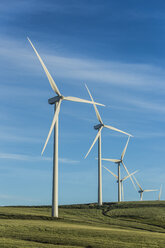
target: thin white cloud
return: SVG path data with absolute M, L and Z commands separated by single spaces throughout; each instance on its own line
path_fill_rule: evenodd
M 46 160 L 47 161 L 51 161 L 51 158 L 49 157 L 32 156 L 22 154 L 8 153 L 0 153 L 0 159 L 6 159 L 11 160 L 9 159 L 14 160 L 27 161 L 31 162 L 38 161 L 42 161 Z
M 19 135 L 17 135 L 6 133 L 1 133 L 0 131 L 1 138 L 1 142 L 2 140 L 5 141 L 15 142 L 22 143 L 42 143 L 43 141 L 42 139 L 35 137 L 37 138 L 33 137 L 28 137 L 17 134 Z
M 28 0 L 9 0 L 5 1 L 1 0 L 0 5 L 0 9 L 1 17 L 10 19 L 15 18 L 19 15 L 31 13 L 54 13 L 63 14 L 80 15 L 86 15 L 90 14 L 90 16 L 97 15 L 101 13 L 101 12 L 105 14 L 105 9 L 106 5 L 96 1 L 94 5 L 92 1 L 87 3 L 83 1 L 79 1 L 75 0 L 62 2 L 58 1 L 54 1 Z M 153 11 L 149 9 L 145 12 L 143 8 L 139 10 L 136 8 L 132 7 L 124 9 L 121 10 L 117 8 L 118 15 L 116 12 L 116 7 L 112 5 L 112 8 L 108 8 L 109 18 L 112 20 L 127 20 L 131 21 L 142 20 L 151 20 L 153 19 L 164 20 L 164 12 L 159 9 L 159 11 L 157 10 Z
M 152 101 L 153 102 L 144 100 L 141 98 L 142 99 L 135 97 L 133 98 L 129 96 L 130 97 L 124 97 L 126 98 L 122 97 L 124 98 L 120 99 L 126 103 L 129 103 L 130 107 L 131 105 L 142 109 L 145 109 L 156 112 L 165 113 L 165 102 L 159 103 Z
M 165 132 L 156 132 L 152 131 L 154 132 L 148 132 L 147 130 L 145 131 L 134 131 L 134 137 L 137 138 L 145 139 L 156 138 L 164 138 L 165 136 Z
M 18 0 L 12 1 L 7 0 L 11 3 L 6 5 L 6 1 L 1 1 L 0 4 L 0 14 L 1 12 L 4 18 L 6 14 L 8 17 L 13 18 L 12 14 L 16 15 L 26 13 L 37 13 L 42 12 L 43 15 L 44 11 L 46 13 L 61 13 L 66 14 L 64 13 L 75 15 L 73 14 L 78 15 L 82 14 L 85 15 L 89 13 L 92 15 L 97 14 L 102 9 L 105 7 L 101 4 L 95 3 L 95 4 L 88 2 L 88 4 L 75 0 L 63 2 L 56 1 L 50 2 L 51 1 L 31 0 Z
M 53 4 L 46 3 L 45 1 L 31 0 L 25 1 L 27 0 L 14 0 L 16 1 L 10 0 L 4 1 L 2 0 L 0 3 L 0 18 L 6 20 L 4 19 L 10 20 L 15 19 L 20 15 L 25 14 L 42 12 L 47 11 L 52 11 Z M 60 8 L 60 5 L 54 4 L 54 10 L 56 10 L 56 8 L 58 12 L 58 5 Z M 62 8 L 62 5 L 61 6 Z
M 53 76 L 56 77 L 79 80 L 84 81 L 89 81 L 97 83 L 106 83 L 118 86 L 138 87 L 140 90 L 144 90 L 149 89 L 149 86 L 156 87 L 164 87 L 165 73 L 163 69 L 153 65 L 147 64 L 142 64 L 132 63 L 132 64 L 95 59 L 83 58 L 74 58 L 73 56 L 69 56 L 65 57 L 60 55 L 52 55 L 52 51 L 44 50 L 44 48 L 39 47 L 39 44 L 34 41 L 34 44 L 44 61 Z M 18 70 L 17 73 L 25 74 L 27 71 L 36 75 L 34 76 L 44 76 L 44 73 L 39 65 L 39 62 L 32 48 L 30 50 L 30 45 L 26 39 L 25 39 L 24 43 L 13 40 L 9 40 L 8 38 L 1 38 L 0 43 L 0 51 L 1 59 L 6 59 L 11 66 L 19 68 L 19 72 Z
M 35 143 L 33 144 L 40 143 L 40 145 L 43 141 L 43 139 L 39 137 L 41 135 L 42 131 L 41 128 L 38 132 L 38 130 L 30 130 L 28 135 L 27 131 L 29 131 L 26 128 L 26 132 L 27 136 L 24 135 L 25 131 L 25 128 L 21 127 L 14 127 L 12 123 L 9 122 L 9 124 L 5 126 L 4 125 L 0 125 L 0 133 L 1 141 L 19 142 L 28 143 Z
M 76 160 L 72 160 L 67 158 L 59 158 L 59 162 L 66 164 L 77 164 L 81 161 Z
M 33 42 L 38 50 L 49 70 L 55 79 L 59 77 L 63 79 L 69 79 L 94 83 L 103 84 L 103 83 L 117 87 L 121 86 L 125 88 L 133 89 L 134 90 L 147 91 L 155 89 L 163 94 L 165 88 L 164 84 L 165 78 L 165 73 L 163 69 L 154 65 L 140 64 L 131 64 L 118 62 L 106 61 L 95 59 L 86 59 L 82 58 L 66 57 L 58 55 L 50 55 L 50 51 L 38 49 L 38 43 Z M 45 76 L 38 60 L 30 45 L 26 39 L 24 44 L 15 40 L 11 40 L 2 37 L 0 40 L 0 52 L 1 58 L 5 59 L 11 66 L 19 68 L 16 73 L 25 73 L 27 72 L 36 76 Z M 129 104 L 129 107 L 134 107 L 131 109 L 138 109 L 148 111 L 163 113 L 165 112 L 165 104 L 153 101 L 151 102 L 135 96 L 135 91 L 132 95 L 124 96 L 120 91 L 121 98 L 118 94 L 118 100 L 123 103 Z M 22 88 L 17 87 L 14 91 L 17 95 L 26 95 L 30 95 L 32 91 L 25 90 L 22 86 Z M 1 94 L 7 95 L 10 87 L 4 86 Z M 107 97 L 116 98 L 116 95 L 112 95 L 107 89 L 104 96 L 104 99 L 107 93 Z M 44 96 L 44 91 L 40 91 L 38 95 Z M 33 94 L 37 95 L 37 91 L 34 90 Z M 161 92 L 160 89 L 164 89 Z M 101 92 L 102 96 L 103 92 Z
M 152 65 L 142 64 L 138 64 L 134 63 L 130 64 L 118 62 L 98 60 L 99 59 L 89 59 L 79 58 L 81 59 L 70 57 L 65 57 L 47 54 L 43 56 L 46 57 L 48 67 L 52 72 L 54 71 L 56 75 L 63 78 L 67 78 L 79 80 L 84 81 L 90 81 L 100 83 L 106 83 L 111 84 L 117 86 L 140 87 L 142 91 L 148 89 L 149 85 L 153 87 L 156 85 L 156 87 L 160 87 L 163 83 L 164 86 L 165 74 L 163 69 Z
M 39 156 L 33 156 L 21 154 L 9 153 L 0 153 L 0 159 L 14 160 L 23 161 L 31 162 L 44 161 L 52 161 L 52 158 L 51 157 Z M 68 164 L 76 164 L 80 162 L 77 160 L 73 160 L 66 158 L 59 158 L 59 162 L 61 163 Z
M 25 97 L 29 99 L 29 97 L 34 97 L 38 99 L 38 98 L 45 97 L 46 93 L 45 95 L 45 90 L 40 89 L 32 87 L 34 88 L 31 89 L 30 87 L 29 89 L 27 85 L 22 86 L 14 85 L 4 85 L 0 92 L 0 96 L 3 97 L 7 97 L 5 96 L 10 97 L 8 96 L 12 97 L 12 96 L 16 98 L 17 97 L 21 98 L 19 97 L 25 98 Z

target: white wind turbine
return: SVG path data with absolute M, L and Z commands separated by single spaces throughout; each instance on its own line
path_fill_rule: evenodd
M 162 184 L 161 184 L 159 194 L 158 199 L 160 202 L 162 191 Z
M 104 124 L 102 120 L 98 110 L 95 104 L 92 96 L 87 86 L 88 85 L 85 85 L 90 96 L 91 100 L 92 100 L 96 115 L 99 122 L 99 124 L 94 126 L 94 129 L 97 130 L 98 130 L 98 132 L 94 140 L 85 157 L 86 158 L 90 152 L 97 140 L 98 140 L 98 204 L 101 205 L 102 205 L 102 174 L 101 157 L 101 132 L 104 127 L 108 129 L 116 131 L 131 136 L 131 135 L 114 127 L 107 125 Z
M 155 189 L 150 190 L 146 190 L 142 189 L 142 188 L 134 175 L 133 176 L 139 188 L 139 191 L 138 191 L 140 195 L 140 199 L 142 202 L 143 197 L 143 193 L 146 192 L 150 192 L 159 191 L 157 190 L 153 190 Z
M 49 139 L 54 127 L 54 145 L 53 164 L 53 176 L 52 195 L 52 216 L 54 217 L 58 217 L 58 120 L 60 109 L 61 104 L 63 100 L 86 103 L 93 104 L 93 101 L 86 100 L 75 97 L 68 96 L 66 97 L 61 94 L 55 82 L 46 67 L 42 60 L 37 51 L 32 43 L 29 38 L 27 38 L 35 52 L 45 72 L 53 91 L 58 95 L 48 100 L 49 104 L 54 104 L 55 113 L 53 119 L 47 138 L 41 154 L 43 154 L 49 140 Z M 103 105 L 98 103 L 94 103 L 98 105 L 105 106 Z
M 118 202 L 122 201 L 121 200 L 121 193 L 120 178 L 120 164 L 122 163 L 123 166 L 131 180 L 136 190 L 137 190 L 134 182 L 131 176 L 130 175 L 128 170 L 123 161 L 126 151 L 129 141 L 130 137 L 129 135 L 127 142 L 123 151 L 121 155 L 121 158 L 119 159 L 106 159 L 104 158 L 101 160 L 113 162 L 118 165 L 118 180 L 119 178 L 118 183 Z
M 138 172 L 136 171 L 128 175 L 121 179 L 120 180 L 121 191 L 122 201 L 124 201 L 124 193 L 123 182 L 136 173 Z M 117 183 L 118 183 L 118 179 L 119 180 L 117 175 L 115 174 L 107 168 L 104 166 L 103 167 L 117 179 Z

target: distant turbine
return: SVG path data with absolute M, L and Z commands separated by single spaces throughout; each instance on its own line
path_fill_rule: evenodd
M 104 127 L 109 129 L 112 130 L 128 135 L 132 136 L 131 135 L 114 127 L 107 125 L 104 124 L 102 120 L 98 110 L 96 106 L 92 96 L 87 86 L 88 85 L 85 85 L 92 101 L 93 103 L 93 104 L 99 124 L 95 126 L 94 127 L 95 130 L 98 130 L 98 132 L 94 140 L 85 157 L 86 158 L 90 152 L 97 140 L 98 140 L 98 204 L 101 205 L 102 205 L 102 174 L 101 157 L 101 132 Z
M 124 193 L 123 182 L 130 177 L 136 173 L 138 172 L 136 171 L 128 175 L 121 179 L 120 179 L 121 193 L 122 197 L 122 201 L 124 201 Z M 118 176 L 111 171 L 107 168 L 104 166 L 103 167 L 117 179 L 117 184 L 118 182 Z
M 52 217 L 58 217 L 58 119 L 60 110 L 60 106 L 63 100 L 86 103 L 93 104 L 93 101 L 91 101 L 69 96 L 65 97 L 61 94 L 55 82 L 46 67 L 38 53 L 29 38 L 27 38 L 35 52 L 45 72 L 53 91 L 58 95 L 48 100 L 49 104 L 54 104 L 55 108 L 55 113 L 53 119 L 47 138 L 41 154 L 43 154 L 49 140 L 49 139 L 54 127 L 54 145 L 53 164 L 53 176 L 52 195 Z M 95 104 L 99 105 L 104 106 L 103 104 L 95 103 Z
M 101 160 L 113 162 L 118 165 L 118 179 L 119 177 L 118 184 L 118 202 L 122 201 L 121 200 L 121 193 L 120 178 L 120 164 L 121 162 L 131 180 L 134 186 L 134 187 L 136 190 L 137 191 L 135 184 L 131 176 L 130 175 L 128 170 L 123 161 L 126 151 L 129 141 L 130 137 L 129 135 L 127 142 L 123 151 L 121 155 L 121 159 L 104 159 L 104 158 Z
M 143 197 L 143 193 L 146 192 L 150 192 L 159 191 L 157 190 L 143 190 L 136 178 L 137 177 L 133 176 L 139 188 L 139 191 L 138 191 L 140 195 L 140 199 L 142 202 Z
M 161 184 L 159 194 L 158 199 L 160 202 L 162 191 L 162 184 Z

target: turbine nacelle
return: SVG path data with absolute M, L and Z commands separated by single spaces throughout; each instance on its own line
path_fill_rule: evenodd
M 102 123 L 99 124 L 94 126 L 94 129 L 97 130 L 98 130 L 102 127 L 104 127 L 104 124 L 100 124 Z
M 48 103 L 51 104 L 51 105 L 57 103 L 55 102 L 59 102 L 60 98 L 61 99 L 63 98 L 60 96 L 55 96 L 55 97 L 48 99 Z
M 124 181 L 121 179 L 120 182 L 121 183 Z M 119 180 L 115 181 L 118 183 L 119 183 Z
M 122 160 L 119 160 L 113 163 L 118 164 L 122 163 Z

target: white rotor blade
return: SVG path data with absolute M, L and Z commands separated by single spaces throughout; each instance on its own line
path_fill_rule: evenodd
M 52 88 L 55 92 L 57 95 L 61 96 L 61 94 L 56 85 L 55 82 L 47 69 L 40 56 L 32 43 L 28 37 L 27 38 L 36 54 L 45 72 L 50 84 Z
M 118 181 L 118 176 L 105 167 L 103 166 L 108 172 L 110 172 Z
M 103 124 L 103 122 L 100 115 L 98 110 L 96 106 L 92 96 L 86 84 L 85 83 L 85 87 L 86 87 L 91 99 L 92 100 L 95 111 L 97 117 L 100 123 Z
M 130 136 L 129 136 L 126 144 L 121 156 L 121 160 L 125 159 L 124 158 L 125 153 L 129 142 Z
M 125 134 L 129 136 L 132 136 L 133 138 L 133 136 L 123 131 L 108 125 L 105 125 L 103 126 L 111 130 L 112 130 Z
M 76 97 L 69 96 L 65 97 L 62 99 L 70 101 L 79 102 L 93 104 L 93 102 L 88 100 L 83 99 Z M 99 103 L 95 103 L 96 105 L 105 106 L 105 105 Z
M 59 114 L 61 102 L 61 100 L 60 100 L 55 111 L 55 112 L 51 126 L 49 132 L 44 146 L 42 151 L 41 155 L 43 155 L 43 153 L 49 140 L 51 134 L 54 126 L 57 120 Z
M 102 160 L 107 161 L 108 161 L 112 162 L 117 163 L 121 162 L 121 160 L 115 159 L 108 159 L 102 158 Z
M 144 192 L 148 192 L 157 191 L 159 190 L 144 190 Z
M 138 172 L 138 170 L 134 172 L 129 175 L 128 175 L 121 180 L 123 181 L 127 179 L 131 176 Z
M 103 127 L 101 127 L 96 136 L 92 144 L 85 157 L 86 158 L 90 152 L 92 148 L 96 142 L 100 135 L 102 128 Z
M 135 180 L 141 191 L 143 191 L 143 190 L 139 183 L 134 175 L 133 176 L 133 177 Z
M 131 180 L 136 191 L 137 191 L 137 189 L 133 180 L 132 177 L 131 177 L 129 172 L 127 168 L 123 162 L 122 160 L 122 163 L 125 169 Z

